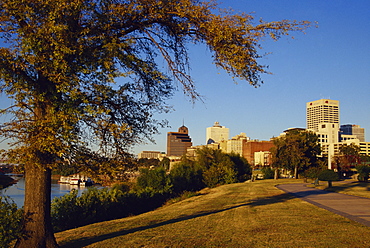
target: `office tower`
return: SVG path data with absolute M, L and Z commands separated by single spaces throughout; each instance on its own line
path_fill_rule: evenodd
M 323 99 L 322 99 L 306 103 L 306 115 L 307 129 L 310 129 L 315 131 L 319 131 L 320 125 L 327 124 L 335 124 L 339 125 L 339 101 L 335 100 Z
M 360 142 L 365 142 L 365 129 L 360 127 L 359 125 L 345 124 L 347 125 L 341 125 L 340 128 L 341 135 L 350 135 L 355 136 L 355 138 L 359 139 Z
M 229 137 L 229 128 L 224 127 L 226 126 L 222 126 L 218 123 L 220 122 L 215 122 L 213 127 L 210 127 L 206 128 L 206 144 L 218 143 L 224 140 L 227 141 Z
M 167 156 L 181 156 L 185 154 L 187 150 L 187 148 L 192 146 L 191 138 L 189 137 L 188 132 L 188 128 L 183 125 L 178 130 L 178 132 L 168 132 L 167 135 Z

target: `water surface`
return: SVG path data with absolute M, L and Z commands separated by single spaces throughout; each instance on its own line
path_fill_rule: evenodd
M 19 179 L 17 183 L 4 189 L 0 190 L 0 195 L 7 196 L 9 196 L 16 203 L 18 207 L 22 207 L 24 205 L 25 185 L 25 181 L 24 177 L 16 177 L 16 179 Z M 57 180 L 52 180 L 51 191 L 51 198 L 59 197 L 64 195 L 64 194 L 68 193 L 73 189 L 78 189 L 79 191 L 79 195 L 82 195 L 80 194 L 88 188 L 86 187 L 82 187 L 76 185 L 62 184 L 58 184 Z

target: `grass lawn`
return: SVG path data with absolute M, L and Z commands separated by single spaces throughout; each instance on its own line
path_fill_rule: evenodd
M 276 180 L 260 180 L 253 182 L 227 185 L 212 189 L 204 189 L 201 194 L 173 204 L 164 206 L 154 211 L 139 215 L 116 220 L 98 223 L 87 226 L 56 233 L 57 242 L 64 248 L 77 247 L 195 247 L 314 247 L 370 247 L 370 228 L 362 225 L 293 197 L 276 188 L 276 184 L 303 182 L 301 180 L 287 179 Z

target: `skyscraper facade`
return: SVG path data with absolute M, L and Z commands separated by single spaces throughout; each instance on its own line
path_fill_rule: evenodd
M 336 100 L 324 99 L 308 102 L 306 104 L 306 118 L 307 128 L 315 131 L 319 131 L 320 127 L 323 123 L 328 124 L 337 124 L 339 127 L 339 101 Z
M 183 125 L 178 130 L 178 132 L 168 132 L 167 135 L 167 156 L 181 156 L 185 154 L 187 150 L 187 148 L 191 147 L 192 145 L 191 139 L 188 134 L 188 128 Z
M 356 137 L 361 142 L 365 142 L 365 129 L 360 127 L 359 125 L 345 124 L 347 125 L 341 125 L 340 128 L 341 135 L 352 135 Z
M 206 144 L 219 143 L 224 140 L 227 141 L 229 138 L 229 128 L 224 127 L 226 126 L 222 126 L 218 123 L 220 122 L 215 122 L 213 127 L 208 127 L 206 130 Z

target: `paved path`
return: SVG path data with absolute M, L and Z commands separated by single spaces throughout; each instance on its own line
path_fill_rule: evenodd
M 304 186 L 307 184 L 283 184 L 276 186 L 282 190 L 306 201 L 317 206 L 325 209 L 370 227 L 370 199 L 361 197 L 353 196 L 327 191 L 317 189 Z

